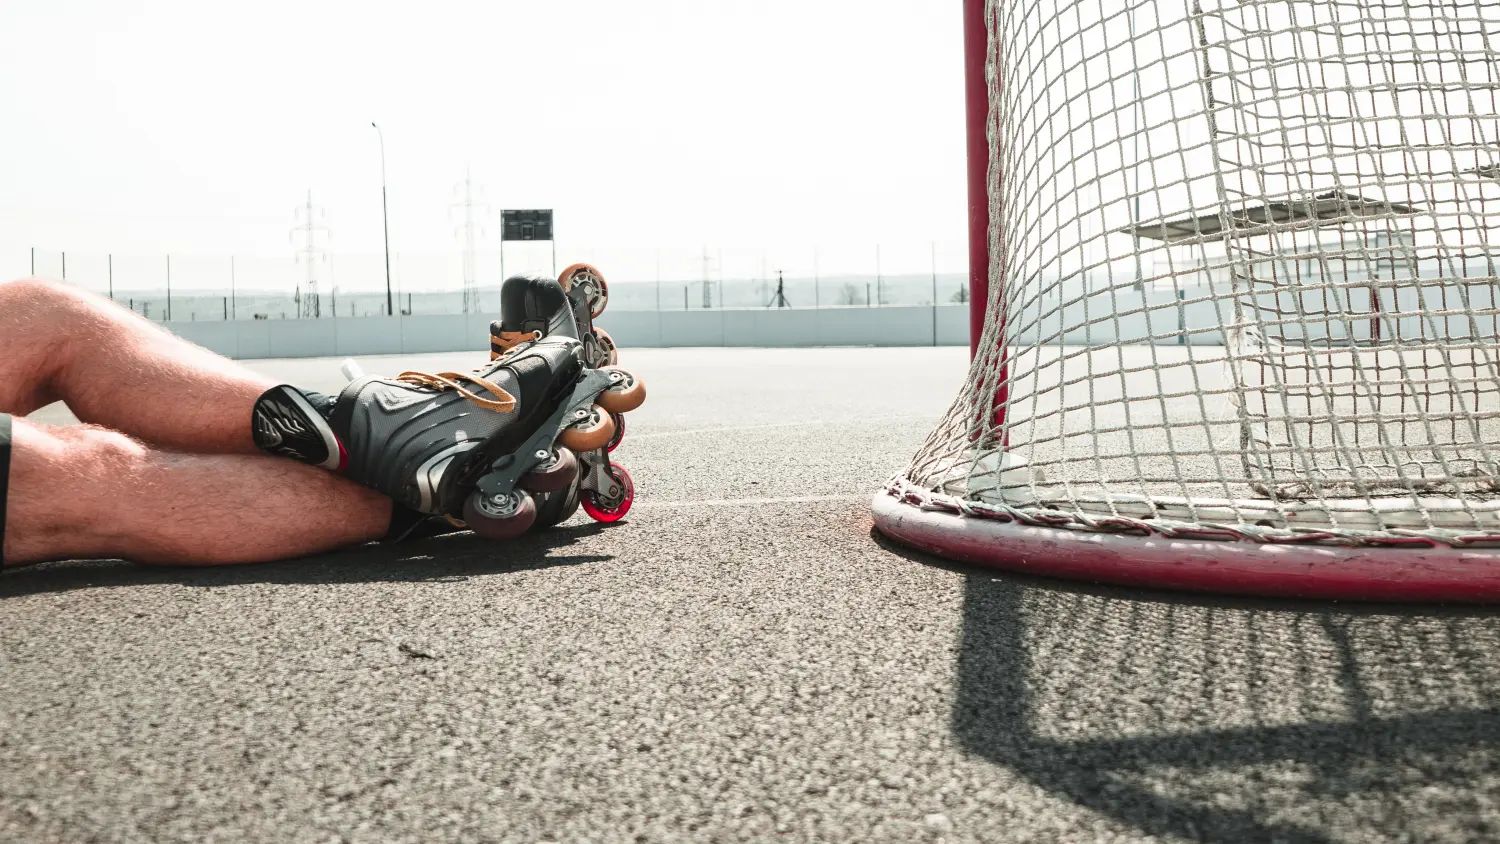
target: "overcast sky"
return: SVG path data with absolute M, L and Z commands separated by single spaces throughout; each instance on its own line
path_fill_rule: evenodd
M 555 207 L 561 247 L 628 245 L 690 248 L 702 244 L 790 249 L 813 243 L 961 244 L 964 222 L 962 37 L 959 0 L 554 0 L 400 3 L 264 0 L 255 3 L 8 0 L 0 12 L 0 274 L 25 273 L 29 247 L 81 252 L 288 255 L 294 207 L 309 189 L 326 209 L 336 253 L 381 251 L 379 121 L 385 134 L 393 249 L 415 254 L 459 250 L 450 205 L 467 166 L 486 188 L 491 207 Z

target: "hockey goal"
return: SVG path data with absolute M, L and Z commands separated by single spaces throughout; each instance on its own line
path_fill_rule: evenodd
M 973 356 L 964 390 L 912 461 L 874 500 L 875 524 L 888 536 L 942 556 L 1046 574 L 1139 585 L 1263 594 L 1379 599 L 1500 600 L 1500 135 L 1500 0 L 967 0 Z

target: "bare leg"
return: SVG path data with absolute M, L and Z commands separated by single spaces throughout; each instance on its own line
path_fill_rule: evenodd
M 61 399 L 80 420 L 114 429 L 156 446 L 197 453 L 258 454 L 251 438 L 251 412 L 257 398 L 276 383 L 207 350 L 187 342 L 106 299 L 63 283 L 34 278 L 0 284 L 0 410 L 21 416 Z
M 258 562 L 304 555 L 380 538 L 388 528 L 392 505 L 388 498 L 328 472 L 281 458 L 259 455 L 190 455 L 154 450 L 118 433 L 93 426 L 48 427 L 15 418 L 9 481 L 9 503 L 3 549 L 5 565 L 67 559 L 122 558 L 140 562 L 192 565 Z

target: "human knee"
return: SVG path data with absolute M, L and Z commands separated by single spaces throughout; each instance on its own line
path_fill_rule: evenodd
M 151 528 L 140 519 L 142 490 L 151 489 L 151 468 L 163 455 L 118 432 L 92 425 L 60 427 L 34 425 L 22 429 L 10 471 L 10 513 L 15 543 L 7 542 L 7 559 L 14 552 L 18 561 L 120 557 L 145 562 L 166 562 L 189 557 L 191 549 L 170 542 L 142 543 L 138 538 Z
M 0 412 L 23 416 L 58 399 L 53 383 L 57 373 L 72 359 L 79 312 L 61 283 L 39 278 L 23 278 L 0 282 Z
M 18 331 L 28 329 L 27 333 L 34 339 L 45 337 L 64 338 L 77 331 L 83 321 L 80 317 L 86 316 L 92 309 L 89 295 L 69 283 L 38 277 L 27 277 L 0 283 L 0 315 L 7 315 L 22 321 L 17 327 Z
M 60 365 L 70 358 L 81 337 L 87 337 L 109 321 L 109 301 L 68 283 L 40 277 L 27 277 L 0 283 L 0 340 L 24 344 L 34 353 L 30 357 L 41 357 L 54 366 Z
M 0 282 L 0 297 L 17 306 L 44 307 L 49 304 L 71 304 L 75 299 L 74 288 L 63 282 L 41 277 L 32 276 Z
M 145 445 L 119 432 L 95 425 L 78 425 L 53 429 L 54 446 L 66 466 L 87 467 L 87 473 L 95 475 L 106 473 L 115 477 L 126 477 L 148 457 L 149 450 Z

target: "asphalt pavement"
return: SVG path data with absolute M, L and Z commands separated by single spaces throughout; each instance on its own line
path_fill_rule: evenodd
M 1500 620 L 1493 610 L 1215 599 L 1060 583 L 956 566 L 890 546 L 871 534 L 869 495 L 915 451 L 963 381 L 966 349 L 944 349 L 624 350 L 651 390 L 616 456 L 634 475 L 639 499 L 625 522 L 601 527 L 581 516 L 555 530 L 502 545 L 460 535 L 258 566 L 196 570 L 101 562 L 53 564 L 0 573 L 0 842 L 1144 841 L 1493 841 L 1500 836 Z M 331 389 L 341 381 L 336 360 L 251 362 L 289 382 Z M 369 370 L 469 366 L 472 355 L 364 360 Z

